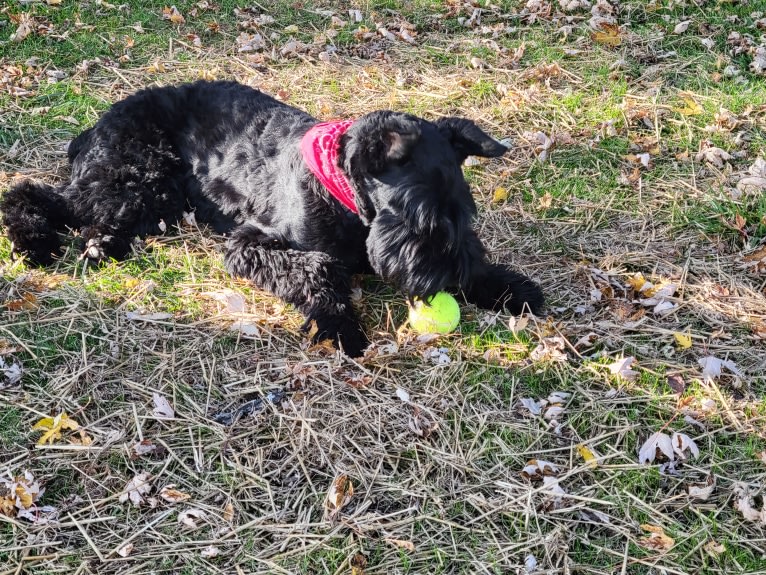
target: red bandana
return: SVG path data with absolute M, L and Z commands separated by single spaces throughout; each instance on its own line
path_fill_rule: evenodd
M 354 199 L 355 194 L 346 176 L 338 167 L 338 154 L 340 138 L 352 124 L 353 120 L 320 123 L 314 126 L 306 133 L 301 142 L 301 151 L 304 159 L 311 172 L 315 175 L 330 193 L 334 197 L 355 214 L 359 212 Z

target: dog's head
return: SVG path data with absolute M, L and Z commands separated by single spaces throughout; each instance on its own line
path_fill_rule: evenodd
M 360 217 L 370 228 L 367 244 L 369 260 L 375 272 L 398 287 L 409 297 L 427 297 L 448 287 L 466 286 L 473 264 L 483 256 L 480 245 L 469 237 L 476 206 L 461 168 L 463 161 L 469 156 L 498 157 L 508 149 L 489 136 L 470 120 L 448 117 L 432 123 L 408 114 L 380 111 L 365 116 L 356 121 L 341 138 L 339 162 L 354 184 Z

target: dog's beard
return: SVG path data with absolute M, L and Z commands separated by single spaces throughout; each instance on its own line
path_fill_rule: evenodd
M 471 254 L 471 249 L 464 244 L 465 229 L 453 221 L 445 219 L 437 224 L 433 222 L 426 226 L 415 226 L 412 218 L 404 218 L 402 214 L 390 211 L 378 212 L 372 223 L 367 241 L 367 249 L 370 262 L 376 273 L 399 289 L 409 298 L 426 298 L 448 288 L 458 288 L 466 285 L 470 277 L 472 261 L 481 258 L 480 254 Z

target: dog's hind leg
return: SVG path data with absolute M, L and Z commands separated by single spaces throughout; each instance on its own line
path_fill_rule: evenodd
M 260 288 L 270 292 L 300 310 L 306 318 L 303 328 L 307 332 L 312 321 L 316 322 L 317 331 L 313 338 L 315 342 L 330 338 L 336 345 L 340 344 L 346 354 L 352 357 L 360 356 L 369 342 L 353 309 L 350 298 L 351 289 L 349 272 L 341 262 L 322 252 L 307 252 L 290 249 L 280 240 L 263 232 L 254 225 L 245 224 L 234 231 L 229 242 L 225 260 L 228 271 L 233 275 L 251 280 Z
M 7 229 L 7 235 L 12 242 L 14 251 L 20 253 L 24 253 L 32 264 L 46 265 L 51 263 L 54 256 L 58 254 L 61 243 L 57 234 L 65 232 L 67 227 L 77 227 L 78 221 L 71 203 L 52 186 L 27 180 L 15 185 L 5 193 L 0 201 L 0 208 L 3 223 Z
M 105 137 L 99 133 L 90 136 L 89 147 L 79 152 L 73 165 L 73 180 L 63 193 L 76 209 L 82 223 L 81 235 L 85 243 L 84 256 L 96 261 L 106 258 L 124 259 L 130 253 L 133 239 L 161 233 L 161 220 L 169 227 L 180 220 L 186 205 L 186 190 L 189 185 L 196 185 L 189 166 L 182 161 L 170 143 L 157 134 L 155 141 L 149 142 L 131 138 L 119 132 L 120 140 L 105 142 Z

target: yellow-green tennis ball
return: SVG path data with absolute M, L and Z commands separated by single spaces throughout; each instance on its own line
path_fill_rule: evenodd
M 445 292 L 439 292 L 430 298 L 427 304 L 418 299 L 409 309 L 409 323 L 412 329 L 421 334 L 427 333 L 448 334 L 458 326 L 460 319 L 460 310 L 457 301 L 449 294 Z

